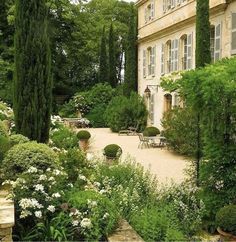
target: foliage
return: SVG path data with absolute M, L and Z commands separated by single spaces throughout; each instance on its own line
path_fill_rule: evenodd
M 64 126 L 60 126 L 58 129 L 54 129 L 51 133 L 50 136 L 52 143 L 52 145 L 60 149 L 68 149 L 78 147 L 78 139 L 76 133 L 70 129 Z
M 130 7 L 129 28 L 127 40 L 126 53 L 125 73 L 124 88 L 124 93 L 127 97 L 128 96 L 130 95 L 132 91 L 137 91 L 137 65 L 138 67 L 137 59 L 138 61 L 137 54 L 137 22 L 137 12 L 134 6 L 132 4 Z
M 87 161 L 85 155 L 79 150 L 75 148 L 71 149 L 70 148 L 67 152 L 63 152 L 59 154 L 59 158 L 61 166 L 64 168 L 68 176 L 68 181 L 72 183 L 73 185 L 77 180 L 79 175 L 87 166 Z
M 8 135 L 8 133 L 7 128 L 3 121 L 0 121 L 0 136 L 2 136 L 7 137 Z
M 235 224 L 236 218 L 236 205 L 229 205 L 222 208 L 217 212 L 216 217 L 216 224 L 225 232 L 232 233 L 230 234 L 236 235 L 236 222 Z
M 8 104 L 3 102 L 4 101 L 0 101 L 0 120 L 12 120 L 13 118 L 13 111 L 9 106 Z
M 86 130 L 80 130 L 77 134 L 78 139 L 81 140 L 88 140 L 91 136 L 90 132 Z
M 134 93 L 133 92 L 129 98 L 122 96 L 115 97 L 109 104 L 104 115 L 106 121 L 108 126 L 110 127 L 113 132 L 117 132 L 122 129 L 124 129 L 130 127 L 130 126 L 135 127 L 138 125 L 141 130 L 145 127 L 146 127 L 147 117 L 147 112 L 146 107 L 142 98 L 138 95 Z
M 211 62 L 210 41 L 210 31 L 209 10 L 209 0 L 197 0 L 197 4 L 196 11 L 197 11 L 196 16 L 196 66 L 197 68 L 202 67 Z
M 162 118 L 163 135 L 167 139 L 168 145 L 171 148 L 175 151 L 183 155 L 187 155 L 193 157 L 194 157 L 196 148 L 196 135 L 197 123 L 196 116 L 190 108 L 173 108 L 175 109 L 169 111 L 165 113 L 163 119 Z
M 145 136 L 152 137 L 150 136 L 155 136 L 159 134 L 160 134 L 160 130 L 158 128 L 154 127 L 146 127 L 144 131 L 143 130 L 143 135 Z
M 13 146 L 19 144 L 26 143 L 30 141 L 27 137 L 24 136 L 19 134 L 17 134 L 9 136 L 9 141 L 11 146 Z
M 104 155 L 111 158 L 119 158 L 121 156 L 122 152 L 122 150 L 120 146 L 116 144 L 109 144 L 111 145 L 107 145 L 104 149 Z
M 106 127 L 106 123 L 104 118 L 104 114 L 107 107 L 107 104 L 99 104 L 101 105 L 96 105 L 86 116 L 87 119 L 90 120 L 92 127 L 97 128 L 101 128 Z
M 0 135 L 0 165 L 1 167 L 1 162 L 3 159 L 6 152 L 10 149 L 9 138 L 5 136 Z
M 44 171 L 48 168 L 50 167 L 54 168 L 57 167 L 58 160 L 57 156 L 48 146 L 43 144 L 39 144 L 35 142 L 29 142 L 27 143 L 19 144 L 12 147 L 7 153 L 2 163 L 3 179 L 10 179 L 14 178 L 16 179 L 20 174 L 29 169 L 29 167 L 33 166 Z
M 19 0 L 17 0 L 15 4 L 15 69 L 14 92 L 14 109 L 16 128 L 17 132 L 33 140 L 44 143 L 48 141 L 49 135 L 51 112 L 52 90 L 51 65 L 51 57 L 47 23 L 48 9 L 44 0 L 39 1 L 33 0 L 27 4 Z
M 72 216 L 74 221 L 73 222 L 76 228 L 78 235 L 77 235 L 80 240 L 93 241 L 97 241 L 103 239 L 109 234 L 113 231 L 117 224 L 119 217 L 118 213 L 113 203 L 109 201 L 109 199 L 98 193 L 91 191 L 83 191 L 79 192 L 73 191 L 69 197 L 69 201 L 75 209 Z
M 99 81 L 100 83 L 104 83 L 108 82 L 108 70 L 107 59 L 106 38 L 105 31 L 105 27 L 104 25 L 101 39 L 100 50 L 100 54 L 99 76 Z

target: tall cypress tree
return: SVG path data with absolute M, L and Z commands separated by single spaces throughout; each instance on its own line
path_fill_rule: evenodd
M 210 32 L 209 9 L 209 0 L 197 0 L 196 15 L 196 51 L 195 56 L 196 68 L 204 67 L 205 65 L 210 63 L 211 61 L 210 42 Z M 201 105 L 201 83 L 199 79 L 198 82 L 196 93 L 198 101 L 197 100 L 197 105 L 195 108 L 197 119 L 196 143 L 196 183 L 198 187 L 200 184 L 199 178 L 200 176 L 200 162 L 202 157 L 202 153 L 201 130 L 201 118 L 200 109 L 199 105 Z
M 197 6 L 196 11 L 197 9 L 196 20 L 196 51 L 195 55 L 196 59 L 196 68 L 200 67 L 204 67 L 206 63 L 207 64 L 211 62 L 210 41 L 210 31 L 209 10 L 209 0 L 197 0 Z
M 39 142 L 47 142 L 49 137 L 50 120 L 51 112 L 52 87 L 51 70 L 51 59 L 48 34 L 48 21 L 47 19 L 48 11 L 45 0 L 16 0 L 15 31 L 15 69 L 14 92 L 14 113 L 17 132 Z
M 117 85 L 116 67 L 115 47 L 115 41 L 113 28 L 113 24 L 111 23 L 109 34 L 109 82 L 112 87 L 116 87 Z
M 107 56 L 106 43 L 105 26 L 104 26 L 102 35 L 101 39 L 100 52 L 100 57 L 99 74 L 99 82 L 108 82 L 108 73 Z
M 136 12 L 132 3 L 131 7 L 131 11 L 129 25 L 129 29 L 127 42 L 126 53 L 125 77 L 124 94 L 128 96 L 130 95 L 131 91 L 137 91 L 137 39 Z

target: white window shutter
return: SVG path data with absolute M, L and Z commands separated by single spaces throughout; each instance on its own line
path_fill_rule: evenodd
M 151 7 L 151 19 L 154 19 L 155 15 L 155 2 L 156 1 L 152 0 Z
M 167 9 L 167 0 L 163 0 L 163 12 L 165 13 Z
M 171 43 L 171 59 L 170 57 L 171 61 L 170 68 L 170 72 L 174 71 L 174 67 L 175 57 L 175 40 L 172 40 Z
M 155 98 L 155 94 L 152 94 L 150 98 L 150 103 L 149 107 L 150 107 L 149 111 L 149 115 L 151 123 L 153 124 L 154 122 L 154 106 L 155 102 L 154 104 Z
M 155 70 L 156 58 L 156 47 L 155 45 L 152 49 L 152 60 L 151 73 L 154 77 L 155 74 Z
M 171 0 L 171 8 L 174 8 L 175 6 L 175 0 Z
M 145 23 L 147 23 L 148 19 L 148 10 L 149 9 L 145 8 Z
M 236 54 L 236 12 L 234 13 L 232 13 L 232 30 L 231 49 L 232 54 Z
M 164 53 L 165 46 L 166 45 L 162 44 L 161 49 L 161 74 L 163 75 L 165 72 L 165 70 L 164 65 L 165 67 Z
M 143 50 L 143 76 L 145 79 L 146 75 L 146 50 Z
M 220 59 L 221 57 L 221 24 L 219 24 L 215 26 L 215 44 L 214 57 L 214 61 L 216 61 Z
M 189 34 L 187 37 L 187 69 L 192 69 L 192 48 L 193 50 L 192 46 L 193 40 L 192 40 L 193 38 L 193 34 Z
M 178 69 L 178 47 L 179 43 L 178 39 L 175 39 L 174 44 L 174 61 L 173 66 L 174 64 L 173 69 L 173 71 L 177 71 Z

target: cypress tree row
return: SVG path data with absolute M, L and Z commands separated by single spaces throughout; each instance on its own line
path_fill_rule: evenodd
M 110 84 L 113 88 L 117 86 L 116 66 L 116 62 L 115 51 L 115 42 L 114 37 L 113 24 L 111 24 L 109 34 L 109 82 Z
M 129 25 L 129 29 L 127 42 L 126 53 L 126 57 L 125 74 L 124 95 L 129 96 L 132 91 L 137 91 L 137 42 L 137 38 L 136 17 L 136 12 L 132 3 L 131 7 L 131 11 Z
M 108 82 L 108 73 L 107 58 L 106 41 L 105 30 L 105 26 L 104 26 L 102 35 L 101 39 L 100 52 L 100 57 L 99 74 L 99 82 L 105 83 L 103 82 Z
M 14 92 L 14 111 L 16 127 L 17 132 L 26 136 L 32 140 L 35 140 L 39 142 L 47 142 L 49 138 L 49 134 L 51 110 L 52 89 L 51 68 L 51 59 L 48 34 L 48 21 L 47 19 L 48 11 L 45 0 L 16 0 L 15 31 L 15 69 Z
M 207 64 L 211 62 L 210 41 L 210 31 L 209 10 L 209 0 L 197 0 L 197 6 L 196 11 L 197 9 L 196 20 L 196 68 L 200 67 L 204 67 Z

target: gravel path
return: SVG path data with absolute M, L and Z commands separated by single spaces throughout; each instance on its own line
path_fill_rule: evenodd
M 161 183 L 168 184 L 172 180 L 177 183 L 180 183 L 185 178 L 184 169 L 188 167 L 188 163 L 184 157 L 175 154 L 166 149 L 154 148 L 148 148 L 138 149 L 139 140 L 138 136 L 128 136 L 124 135 L 120 136 L 116 133 L 112 133 L 109 129 L 105 128 L 100 128 L 96 129 L 88 129 L 92 136 L 91 139 L 91 145 L 89 151 L 90 153 L 94 153 L 97 157 L 102 155 L 102 149 L 108 144 L 114 143 L 120 145 L 123 151 L 122 159 L 128 156 L 134 157 L 136 161 L 143 165 L 146 169 L 150 169 L 151 173 L 155 174 Z

